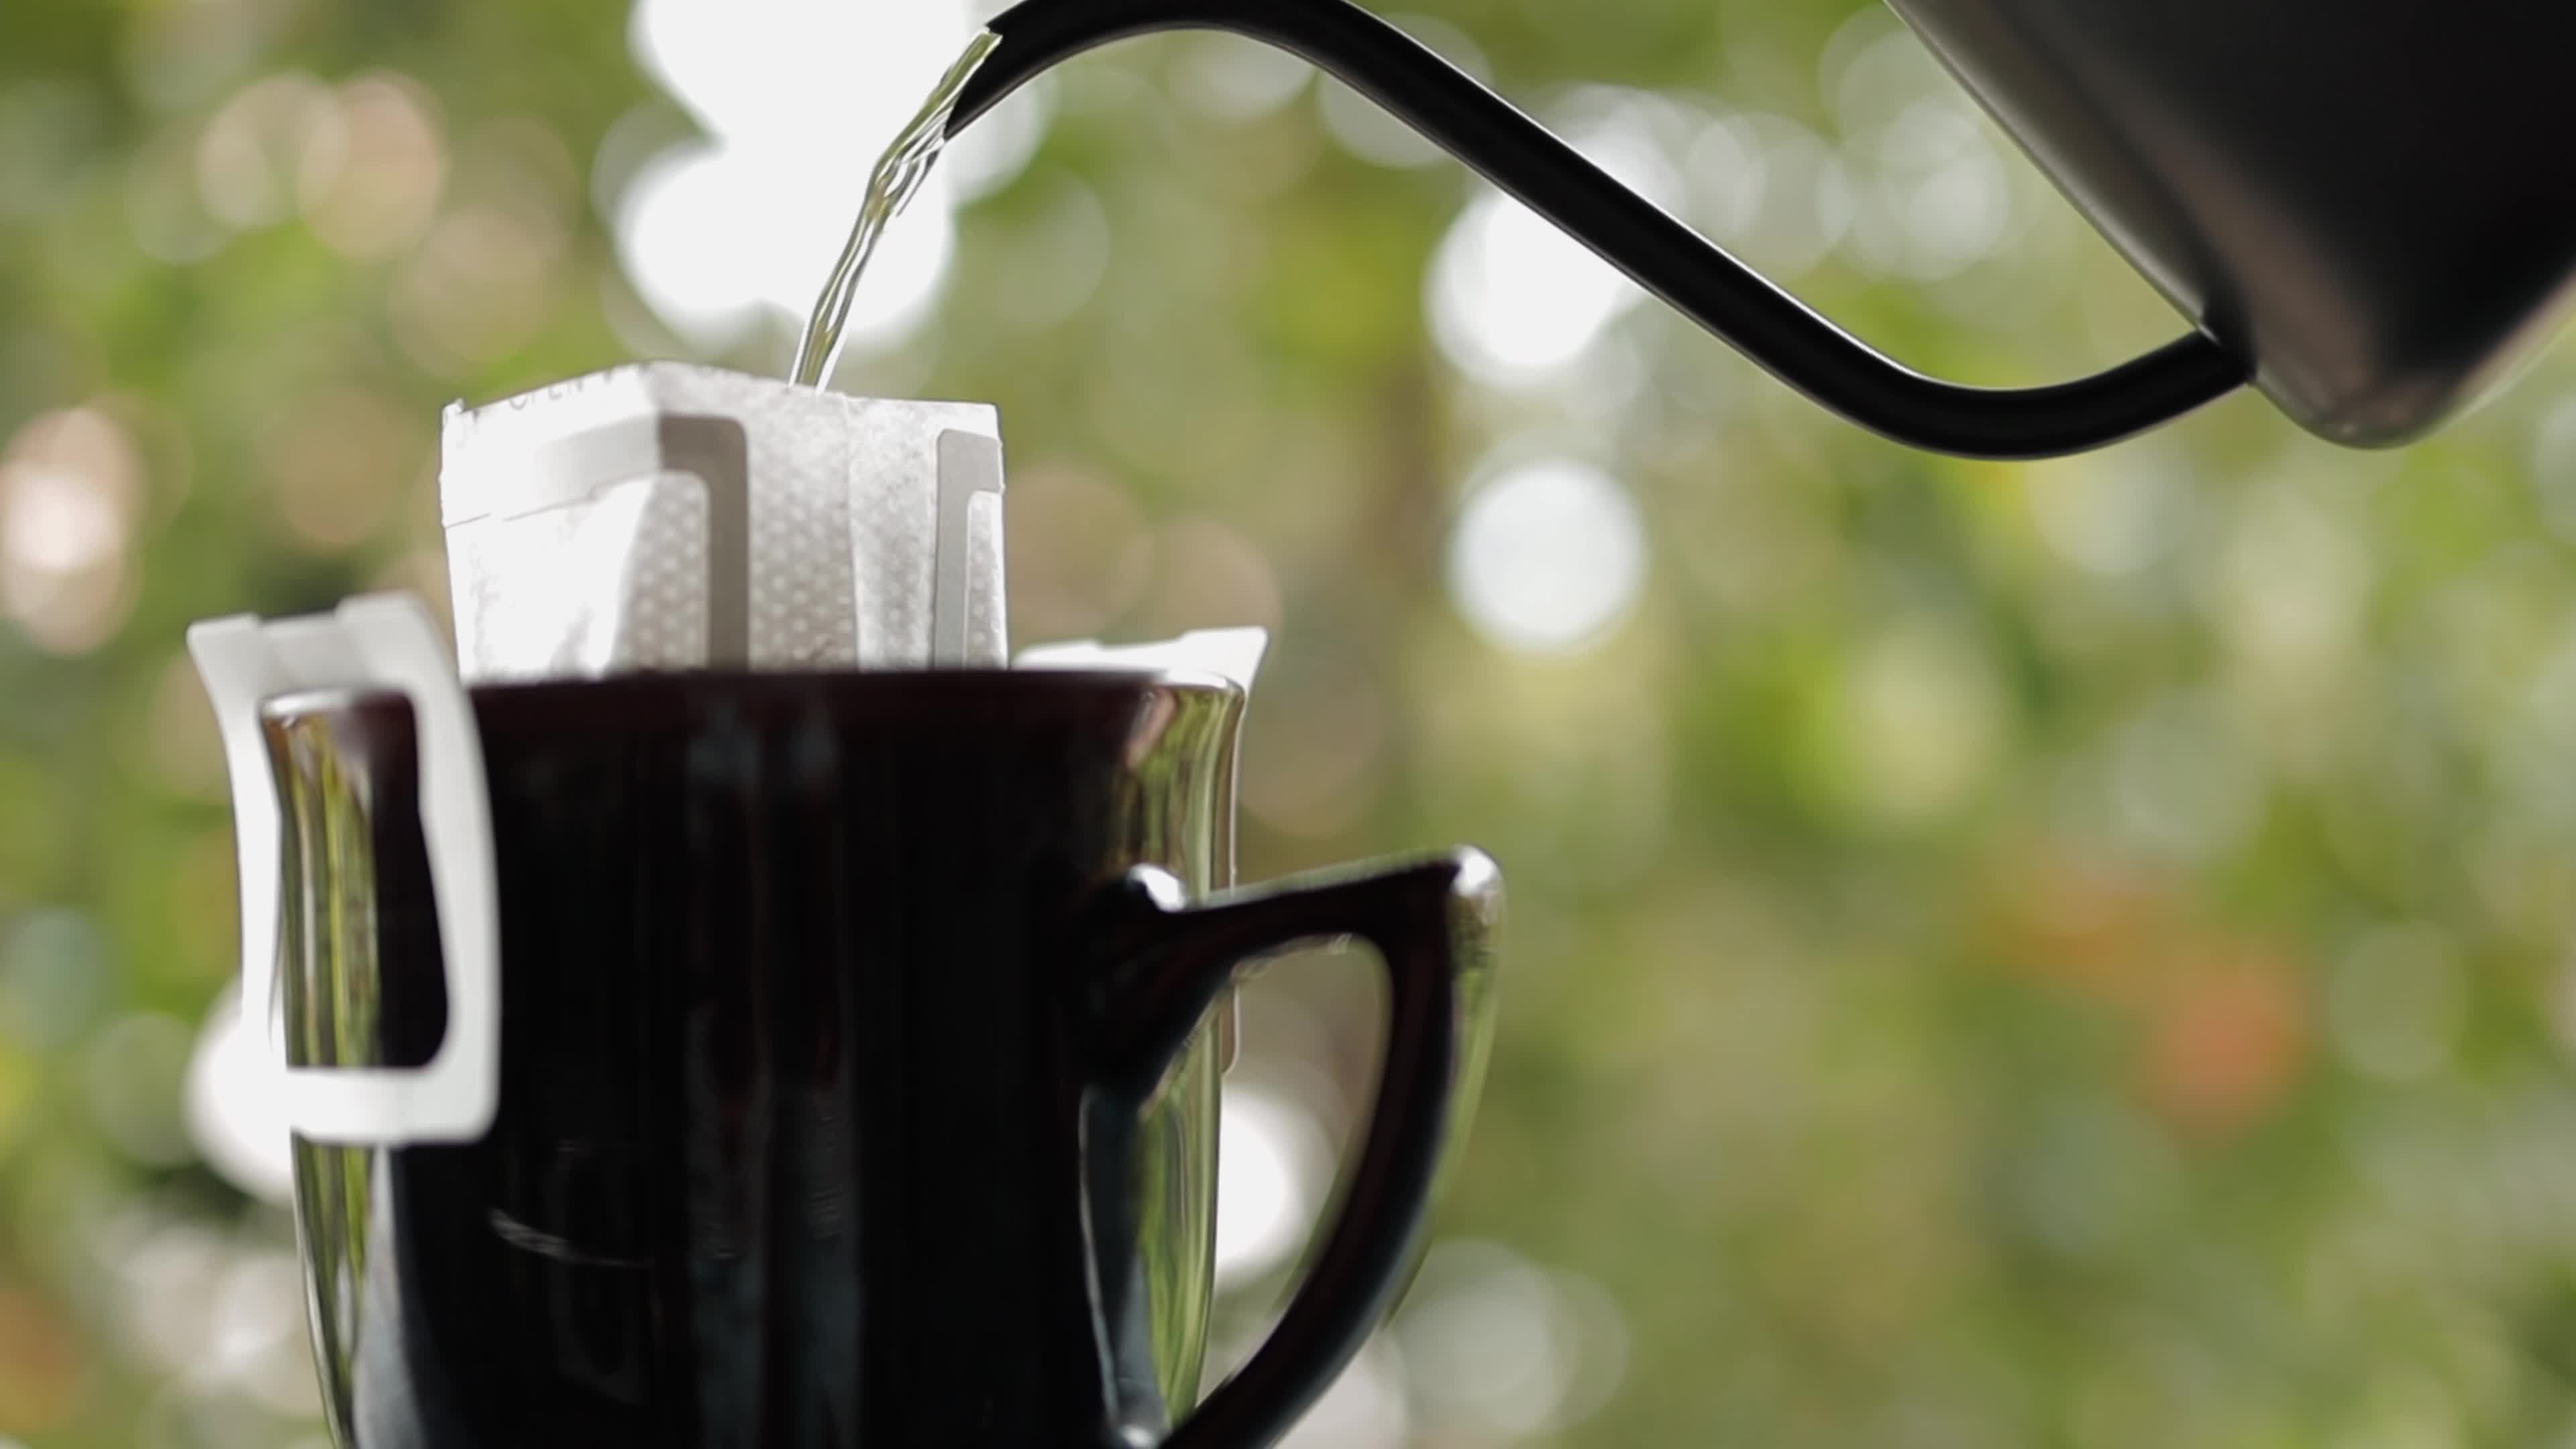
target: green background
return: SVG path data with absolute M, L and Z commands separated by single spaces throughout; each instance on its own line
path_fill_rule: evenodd
M 1247 732 L 1243 866 L 1253 878 L 1386 851 L 1474 841 L 1510 880 L 1502 1022 L 1483 1108 L 1421 1285 L 1321 1439 L 1334 1443 L 2439 1449 L 2576 1440 L 2576 893 L 2576 358 L 2561 346 L 2470 419 L 2403 453 L 2334 451 L 2244 396 L 2105 454 L 2022 467 L 1902 452 L 1821 415 L 1652 303 L 1623 310 L 1575 366 L 1505 386 L 1460 367 L 1426 319 L 1426 279 L 1477 183 L 1452 164 L 1411 165 L 1326 85 L 1226 104 L 1233 43 L 1169 37 L 1117 46 L 1058 73 L 1034 157 L 962 212 L 945 294 L 910 340 L 849 362 L 845 390 L 995 401 L 1009 447 L 1014 638 L 1144 638 L 1241 621 L 1277 631 Z M 235 965 L 231 845 L 219 754 L 180 637 L 199 616 L 310 611 L 374 586 L 442 592 L 435 492 L 436 411 L 651 353 L 683 355 L 620 276 L 593 159 L 620 118 L 682 136 L 691 124 L 636 67 L 618 5 L 13 0 L 0 15 L 0 1440 L 69 1449 L 317 1443 L 288 1224 L 196 1160 L 180 1105 L 196 1027 Z M 1569 125 L 1612 115 L 1683 184 L 1672 205 L 1789 272 L 1808 300 L 1923 370 L 1991 384 L 2072 376 L 2166 340 L 2176 319 L 1870 9 L 1830 0 L 1422 0 L 1514 99 Z M 1534 651 L 1480 626 L 1453 586 L 1457 525 L 1494 469 L 1522 456 L 1573 457 L 1613 480 L 1643 527 L 1635 595 L 1585 637 Z M 1250 993 L 1245 1073 L 1333 1125 L 1365 1091 L 1371 1008 L 1352 971 L 1278 968 Z M 2010 213 L 1966 258 L 1891 250 L 1926 164 L 1968 164 Z M 294 127 L 320 106 L 373 148 L 317 172 Z M 772 327 L 708 358 L 774 372 L 789 339 Z M 1234 1337 L 1257 1329 L 1267 1278 L 1229 1300 Z

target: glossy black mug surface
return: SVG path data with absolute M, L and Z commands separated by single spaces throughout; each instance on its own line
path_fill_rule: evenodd
M 1473 852 L 1240 892 L 1226 891 L 1238 690 L 1214 680 L 1135 674 L 965 671 L 933 674 L 679 674 L 472 690 L 488 783 L 501 938 L 498 1115 L 480 1141 L 383 1147 L 297 1141 L 297 1205 L 333 1432 L 356 1449 L 613 1443 L 651 1449 L 721 1446 L 1255 1445 L 1283 1431 L 1355 1349 L 1408 1263 L 1434 1177 L 1479 1075 L 1497 880 Z M 1364 938 L 1384 960 L 1391 1005 L 1383 1086 L 1341 1210 L 1271 1341 L 1194 1410 L 1211 1272 L 1215 1079 L 1207 1015 L 1239 964 L 1304 940 Z M 399 1067 L 428 1060 L 446 1029 L 411 707 L 399 694 L 337 693 L 270 700 L 262 719 L 285 819 L 280 966 L 290 1060 L 303 1067 Z

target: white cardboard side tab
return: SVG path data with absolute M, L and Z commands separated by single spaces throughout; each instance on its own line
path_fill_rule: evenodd
M 1024 648 L 1012 664 L 1019 669 L 1186 670 L 1212 672 L 1229 680 L 1249 694 L 1267 648 L 1268 630 L 1257 625 L 1190 631 L 1172 639 L 1139 644 L 1105 646 L 1094 640 L 1066 641 Z
M 282 822 L 260 722 L 262 702 L 283 693 L 330 688 L 395 688 L 410 697 L 419 738 L 422 823 L 439 926 L 448 1009 L 446 1033 L 432 1060 L 418 1069 L 289 1067 L 284 1097 L 292 1130 L 314 1141 L 359 1144 L 474 1140 L 487 1132 L 498 1104 L 499 926 L 488 790 L 475 720 L 445 643 L 423 602 L 409 593 L 350 598 L 332 614 L 264 623 L 247 615 L 198 622 L 188 630 L 188 645 L 214 704 L 230 778 L 240 870 L 243 1019 L 269 1051 L 279 1051 L 277 997 Z

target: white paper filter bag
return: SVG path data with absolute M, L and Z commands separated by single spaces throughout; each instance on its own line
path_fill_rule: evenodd
M 453 405 L 444 413 L 440 486 L 460 668 L 467 682 L 699 667 L 794 669 L 1001 667 L 1006 657 L 1001 449 L 996 412 L 990 405 L 862 399 L 704 366 L 653 362 L 612 369 L 478 408 Z

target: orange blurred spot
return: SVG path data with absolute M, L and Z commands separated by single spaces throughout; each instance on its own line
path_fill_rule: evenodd
M 2240 1129 L 2274 1108 L 2293 1085 L 2306 1058 L 2308 1043 L 2307 1005 L 2288 958 L 2267 948 L 2221 943 L 2172 964 L 2180 967 L 2172 996 L 2166 1001 L 2141 1062 L 2144 1089 L 2153 1105 L 2185 1130 L 2206 1136 Z
M 83 1370 L 81 1351 L 70 1330 L 39 1301 L 27 1295 L 0 1290 L 0 1434 L 35 1436 L 59 1426 L 70 1416 Z

